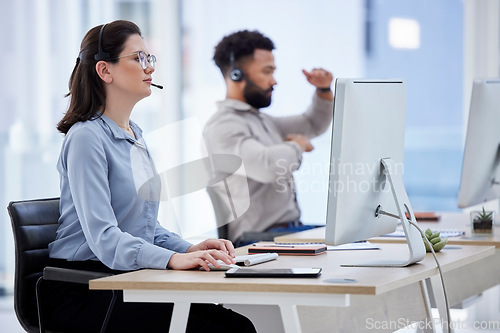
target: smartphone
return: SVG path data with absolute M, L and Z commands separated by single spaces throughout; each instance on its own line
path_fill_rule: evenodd
M 294 278 L 313 278 L 317 277 L 321 274 L 322 268 L 277 268 L 269 269 L 247 268 L 233 268 L 225 272 L 225 276 L 229 278 L 232 277 L 242 277 L 257 278 L 261 277 L 268 278 L 285 278 L 289 277 Z

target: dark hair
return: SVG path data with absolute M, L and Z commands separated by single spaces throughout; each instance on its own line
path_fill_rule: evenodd
M 81 42 L 80 51 L 74 68 L 69 81 L 69 91 L 65 97 L 71 97 L 69 106 L 67 112 L 57 125 L 57 129 L 62 133 L 66 134 L 73 124 L 94 118 L 105 109 L 105 102 L 106 96 L 103 82 L 98 75 L 95 68 L 97 61 L 94 57 L 98 52 L 99 36 L 101 29 L 104 26 L 100 25 L 89 30 Z M 109 53 L 109 59 L 102 59 L 115 64 L 118 60 L 116 57 L 123 51 L 125 43 L 130 36 L 136 34 L 142 36 L 140 29 L 135 23 L 123 20 L 118 20 L 110 23 L 106 24 L 102 32 L 101 47 L 103 51 Z
M 253 57 L 254 51 L 257 49 L 262 49 L 271 51 L 275 49 L 274 43 L 267 37 L 258 31 L 241 30 L 226 36 L 221 40 L 215 48 L 213 59 L 215 63 L 219 68 L 223 76 L 227 75 L 231 68 L 230 54 L 233 53 L 235 65 L 239 63 L 240 68 L 241 66 L 241 62 Z

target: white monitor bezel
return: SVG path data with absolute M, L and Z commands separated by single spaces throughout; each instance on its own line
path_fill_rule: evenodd
M 425 255 L 425 248 L 419 232 L 415 227 L 411 226 L 406 216 L 416 224 L 416 220 L 402 181 L 406 108 L 406 84 L 403 80 L 395 79 L 372 80 L 338 78 L 336 82 L 333 130 L 330 163 L 330 176 L 325 237 L 326 244 L 337 245 L 363 240 L 393 232 L 400 220 L 402 224 L 409 246 L 409 252 L 383 262 L 359 263 L 355 266 L 405 266 L 421 260 Z M 388 214 L 376 214 L 377 208 Z M 364 192 L 361 184 L 369 185 Z M 357 172 L 356 164 L 362 169 Z

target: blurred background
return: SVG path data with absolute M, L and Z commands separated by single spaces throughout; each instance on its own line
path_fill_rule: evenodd
M 151 96 L 140 102 L 131 116 L 148 135 L 167 130 L 169 136 L 159 136 L 151 144 L 159 158 L 166 160 L 165 167 L 183 164 L 205 156 L 200 134 L 204 124 L 215 111 L 215 101 L 225 98 L 225 84 L 212 59 L 214 47 L 223 36 L 241 29 L 257 29 L 274 40 L 277 82 L 272 105 L 264 111 L 274 115 L 301 114 L 310 103 L 314 90 L 300 70 L 322 67 L 332 71 L 336 77 L 377 78 L 401 78 L 406 81 L 408 102 L 406 131 L 404 180 L 414 211 L 456 211 L 468 108 L 473 77 L 499 77 L 499 0 L 252 0 L 2 0 L 0 7 L 1 46 L 0 71 L 2 78 L 0 85 L 0 202 L 3 211 L 0 215 L 0 295 L 12 293 L 14 264 L 13 239 L 6 207 L 9 201 L 59 196 L 59 182 L 55 166 L 63 137 L 55 127 L 68 106 L 67 83 L 79 52 L 79 45 L 85 33 L 94 26 L 117 19 L 132 20 L 140 26 L 149 49 L 158 59 L 153 81 L 166 87 L 162 90 L 154 89 Z M 331 129 L 313 141 L 316 150 L 305 155 L 301 168 L 296 174 L 298 197 L 305 223 L 325 223 Z M 161 223 L 189 238 L 203 237 L 213 232 L 213 212 L 203 190 L 162 203 Z M 199 230 L 195 227 L 202 219 L 207 227 Z

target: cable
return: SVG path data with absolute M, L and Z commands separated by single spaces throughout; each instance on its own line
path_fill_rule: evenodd
M 408 219 L 408 222 L 417 229 L 420 233 L 423 239 L 427 244 L 431 250 L 432 254 L 437 265 L 443 290 L 444 297 L 446 310 L 447 320 L 446 324 L 447 330 L 448 333 L 451 333 L 451 322 L 450 309 L 444 281 L 444 279 L 440 264 L 438 260 L 435 252 L 432 246 L 432 245 L 425 235 L 425 234 L 417 224 Z

